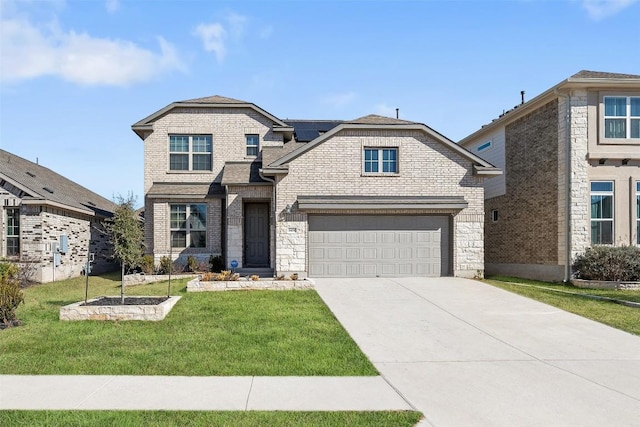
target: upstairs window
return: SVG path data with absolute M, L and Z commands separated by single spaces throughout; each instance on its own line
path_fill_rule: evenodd
M 604 96 L 604 124 L 605 128 L 604 133 L 605 138 L 634 139 L 640 139 L 640 97 L 610 96 Z
M 20 255 L 20 221 L 19 208 L 9 208 L 6 212 L 7 216 L 6 231 L 7 244 L 6 257 L 15 257 Z
M 177 248 L 206 248 L 206 204 L 172 204 L 170 207 L 170 230 L 171 246 Z
M 364 148 L 364 162 L 363 169 L 365 174 L 398 174 L 398 148 Z
M 613 244 L 614 228 L 614 184 L 610 181 L 593 181 L 591 184 L 591 205 L 590 209 L 591 227 L 591 244 Z
M 259 135 L 255 135 L 253 134 L 251 135 L 246 135 L 246 156 L 249 157 L 255 157 L 258 155 L 259 149 Z
M 212 171 L 212 137 L 209 135 L 170 135 L 169 140 L 169 169 L 173 171 Z

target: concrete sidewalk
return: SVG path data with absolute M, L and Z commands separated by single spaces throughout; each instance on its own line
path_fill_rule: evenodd
M 243 410 L 338 411 L 414 410 L 382 377 L 187 377 L 153 376 L 34 376 L 0 375 L 0 410 L 12 409 L 29 410 L 41 409 L 54 410 Z
M 477 427 L 548 426 L 640 426 L 640 337 L 610 327 L 477 281 L 457 278 L 404 278 L 400 279 L 316 279 L 316 290 L 381 374 L 415 407 L 426 416 L 420 425 Z

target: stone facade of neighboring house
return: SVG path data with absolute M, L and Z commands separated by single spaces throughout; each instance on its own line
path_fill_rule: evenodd
M 263 269 L 276 275 L 373 277 L 454 275 L 470 277 L 484 274 L 483 217 L 483 183 L 484 179 L 501 173 L 492 164 L 460 147 L 423 124 L 378 116 L 368 116 L 352 121 L 281 120 L 254 104 L 218 96 L 173 103 L 131 126 L 144 143 L 145 161 L 145 238 L 147 250 L 159 261 L 164 256 L 185 260 L 189 255 L 204 261 L 211 256 L 222 256 L 227 266 L 249 272 Z
M 24 264 L 33 281 L 46 282 L 78 276 L 84 271 L 89 253 L 93 258 L 92 273 L 101 273 L 116 267 L 111 258 L 111 248 L 104 227 L 104 220 L 112 215 L 115 205 L 108 200 L 42 166 L 0 149 L 0 193 L 1 219 L 0 257 Z
M 503 274 L 545 280 L 569 280 L 571 275 L 571 262 L 591 245 L 640 245 L 640 75 L 581 71 L 527 102 L 521 104 L 462 140 L 460 145 L 502 169 L 503 176 L 487 181 L 485 185 L 485 253 L 486 271 L 490 274 Z

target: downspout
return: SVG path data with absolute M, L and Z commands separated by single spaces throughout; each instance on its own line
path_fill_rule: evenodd
M 572 273 L 571 268 L 571 244 L 572 246 L 571 227 L 571 162 L 571 95 L 560 93 L 555 87 L 554 94 L 565 98 L 565 119 L 566 123 L 565 134 L 565 207 L 565 269 L 563 282 L 566 283 L 570 282 Z
M 272 183 L 273 191 L 272 200 L 273 198 L 273 207 L 272 207 L 274 215 L 273 216 L 274 222 L 273 227 L 273 231 L 271 237 L 274 246 L 273 257 L 272 262 L 274 266 L 274 275 L 277 273 L 275 268 L 276 262 L 275 263 L 276 252 L 275 248 L 276 244 L 276 229 L 277 223 L 276 225 L 277 220 L 276 207 L 277 202 L 276 195 L 276 187 L 275 178 L 270 178 L 263 175 L 262 169 L 258 169 L 259 175 L 263 180 L 267 181 Z

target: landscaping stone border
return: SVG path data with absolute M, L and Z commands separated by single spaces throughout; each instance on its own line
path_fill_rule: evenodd
M 169 275 L 149 275 L 142 273 L 135 273 L 135 274 L 124 275 L 124 283 L 125 287 L 130 286 L 146 284 L 169 280 Z M 197 274 L 189 273 L 191 274 L 172 274 L 171 278 L 176 280 L 188 277 L 197 277 Z
M 182 296 L 172 296 L 165 301 L 157 305 L 122 305 L 88 306 L 84 305 L 84 301 L 71 304 L 60 308 L 59 320 L 68 321 L 95 320 L 127 320 L 158 321 L 164 319 L 181 297 Z M 127 296 L 126 299 L 141 298 L 154 298 L 147 296 L 141 296 L 135 297 Z M 90 303 L 104 297 L 100 297 L 89 300 Z
M 310 279 L 300 280 L 278 280 L 272 279 L 252 280 L 242 279 L 235 281 L 201 281 L 198 277 L 187 283 L 187 292 L 227 291 L 236 290 L 297 290 L 310 289 L 314 287 L 313 283 Z
M 612 281 L 600 281 L 590 280 L 576 279 L 572 279 L 571 282 L 574 286 L 581 288 L 594 289 L 600 289 L 623 290 L 640 290 L 640 282 Z

